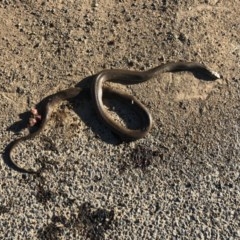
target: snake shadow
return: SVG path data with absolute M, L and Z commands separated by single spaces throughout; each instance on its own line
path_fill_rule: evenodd
M 95 135 L 95 137 L 100 139 L 105 142 L 112 145 L 118 145 L 127 141 L 124 141 L 107 126 L 102 121 L 97 114 L 95 110 L 94 104 L 92 100 L 90 88 L 93 81 L 95 74 L 84 79 L 74 86 L 79 87 L 84 90 L 75 98 L 70 101 L 71 104 L 74 111 L 85 124 Z M 138 129 L 142 127 L 145 123 L 145 119 L 141 109 L 135 105 L 133 105 L 131 101 L 122 98 L 118 95 L 117 97 L 108 92 L 103 90 L 103 101 L 104 105 L 108 108 L 110 112 L 114 113 L 113 115 L 125 125 L 125 127 L 132 129 Z
M 91 130 L 94 134 L 96 138 L 100 139 L 105 142 L 109 144 L 116 145 L 122 144 L 122 140 L 103 123 L 99 118 L 95 110 L 91 95 L 91 91 L 90 88 L 95 75 L 93 75 L 85 78 L 75 85 L 75 87 L 79 87 L 83 89 L 83 91 L 76 97 L 70 100 L 69 101 L 71 105 L 73 110 L 79 117 L 84 123 L 87 128 Z
M 209 70 L 202 68 L 197 67 L 190 69 L 186 70 L 182 69 L 184 70 L 179 69 L 181 70 L 175 70 L 171 71 L 174 73 L 181 72 L 191 72 L 194 76 L 196 78 L 200 80 L 207 81 L 207 82 L 212 81 L 214 81 L 218 79 L 223 77 L 223 76 L 215 72 L 212 73 L 214 74 L 209 74 Z

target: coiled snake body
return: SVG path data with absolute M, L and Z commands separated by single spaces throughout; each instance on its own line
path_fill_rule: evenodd
M 203 64 L 192 62 L 177 62 L 175 63 L 166 63 L 146 71 L 136 71 L 116 69 L 110 70 L 104 70 L 97 74 L 95 76 L 91 85 L 91 93 L 96 112 L 100 118 L 109 128 L 123 139 L 127 141 L 142 138 L 150 131 L 152 124 L 152 118 L 147 108 L 133 96 L 126 94 L 120 93 L 109 88 L 103 89 L 104 83 L 108 81 L 124 84 L 135 84 L 144 82 L 154 77 L 158 74 L 168 72 L 186 71 L 197 72 L 202 72 L 207 76 L 209 80 L 214 80 L 220 77 L 217 73 L 212 71 Z M 104 90 L 112 94 L 121 96 L 121 98 L 132 101 L 143 111 L 146 116 L 147 122 L 144 128 L 133 130 L 134 129 L 129 129 L 119 124 L 112 119 L 104 108 L 103 100 L 102 99 Z M 74 87 L 56 93 L 50 96 L 41 115 L 41 121 L 38 130 L 26 136 L 21 137 L 15 140 L 10 144 L 9 151 L 9 160 L 14 169 L 21 172 L 33 173 L 35 171 L 23 169 L 16 164 L 13 160 L 13 150 L 17 147 L 20 142 L 30 139 L 38 135 L 46 125 L 50 117 L 52 108 L 53 106 L 62 101 L 71 99 L 79 95 L 82 90 L 80 87 Z

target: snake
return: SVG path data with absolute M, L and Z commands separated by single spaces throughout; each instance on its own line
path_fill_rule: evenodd
M 109 87 L 105 87 L 103 83 L 109 82 L 113 82 L 127 85 L 128 84 L 137 84 L 145 82 L 155 77 L 159 74 L 168 72 L 189 71 L 195 73 L 202 73 L 210 80 L 215 80 L 221 77 L 220 75 L 210 69 L 205 65 L 197 62 L 169 62 L 150 69 L 145 71 L 139 71 L 119 69 L 106 69 L 101 71 L 93 76 L 93 80 L 89 86 L 93 102 L 94 108 L 99 118 L 107 126 L 124 141 L 133 141 L 145 137 L 149 132 L 152 126 L 153 121 L 150 113 L 146 107 L 137 99 L 131 95 L 114 90 Z M 38 129 L 34 132 L 28 134 L 17 139 L 10 143 L 8 153 L 9 151 L 9 164 L 16 170 L 23 173 L 36 173 L 36 171 L 29 169 L 24 169 L 16 164 L 13 159 L 13 153 L 15 148 L 22 142 L 33 138 L 40 134 L 47 124 L 48 120 L 49 120 L 54 106 L 65 100 L 69 100 L 78 96 L 84 89 L 80 87 L 73 87 L 60 91 L 46 98 L 46 103 L 41 113 L 41 120 Z M 139 108 L 145 116 L 145 126 L 138 129 L 130 129 L 122 125 L 113 119 L 105 108 L 103 101 L 103 94 L 110 94 L 126 101 L 129 101 Z

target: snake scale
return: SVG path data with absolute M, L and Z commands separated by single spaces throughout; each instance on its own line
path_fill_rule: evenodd
M 214 80 L 220 77 L 216 72 L 210 70 L 209 68 L 202 64 L 194 62 L 170 62 L 145 71 L 137 71 L 117 69 L 104 70 L 95 75 L 90 87 L 94 106 L 98 116 L 112 131 L 118 135 L 125 141 L 129 141 L 143 138 L 150 130 L 152 126 L 152 118 L 147 108 L 133 96 L 126 94 L 117 92 L 117 91 L 110 88 L 104 88 L 104 83 L 108 81 L 123 84 L 136 84 L 144 82 L 154 77 L 158 74 L 169 72 L 187 71 L 194 72 L 203 72 L 210 80 Z M 111 118 L 106 110 L 105 110 L 102 98 L 105 91 L 111 93 L 112 95 L 119 96 L 123 99 L 133 102 L 138 107 L 142 110 L 145 115 L 147 120 L 146 127 L 139 129 L 130 129 L 119 124 Z M 79 87 L 74 87 L 61 91 L 60 91 L 50 96 L 41 114 L 41 123 L 36 131 L 13 141 L 9 147 L 9 160 L 14 169 L 21 172 L 30 173 L 36 173 L 32 170 L 22 169 L 13 160 L 13 150 L 23 141 L 36 137 L 45 127 L 51 115 L 53 106 L 65 100 L 68 100 L 77 97 L 83 89 Z

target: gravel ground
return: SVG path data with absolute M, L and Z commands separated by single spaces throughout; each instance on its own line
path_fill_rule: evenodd
M 211 239 L 240 239 L 240 56 L 240 0 L 185 0 L 173 1 L 113 0 L 103 1 L 91 0 L 61 1 L 1 0 L 0 5 L 0 81 L 0 108 L 2 113 L 0 119 L 1 180 L 0 193 L 0 239 L 7 239 Z M 153 116 L 154 126 L 145 138 L 129 143 L 122 143 L 97 117 L 92 106 L 91 98 L 86 94 L 70 103 L 64 102 L 56 108 L 48 125 L 42 134 L 35 139 L 22 143 L 15 151 L 15 159 L 21 167 L 43 168 L 39 175 L 22 174 L 8 167 L 5 158 L 5 150 L 9 143 L 21 134 L 27 134 L 26 123 L 29 109 L 49 95 L 77 84 L 87 77 L 104 69 L 118 68 L 123 69 L 145 70 L 165 62 L 182 60 L 202 62 L 222 75 L 221 79 L 212 82 L 200 80 L 190 73 L 167 73 L 142 84 L 131 86 L 111 85 L 135 96 L 148 107 Z M 140 120 L 134 115 L 134 122 Z

